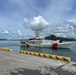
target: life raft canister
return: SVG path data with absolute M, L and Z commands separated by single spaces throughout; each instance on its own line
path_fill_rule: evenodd
M 52 46 L 53 49 L 57 49 L 58 45 L 57 41 L 56 43 L 55 41 Z

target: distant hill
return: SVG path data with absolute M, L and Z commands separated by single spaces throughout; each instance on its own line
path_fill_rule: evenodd
M 0 40 L 6 40 L 8 39 L 2 38 L 0 38 Z
M 0 38 L 0 41 L 25 41 L 29 39 L 10 39 Z
M 59 40 L 59 39 L 63 41 L 76 41 L 76 39 L 72 38 L 67 38 L 61 37 L 57 37 L 54 35 L 49 35 L 51 36 L 46 36 L 45 39 L 50 40 Z

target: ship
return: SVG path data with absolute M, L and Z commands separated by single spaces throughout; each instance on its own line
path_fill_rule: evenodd
M 39 35 L 39 32 L 35 32 L 35 37 L 32 39 L 27 40 L 29 41 L 22 41 L 20 42 L 20 46 L 33 47 L 44 47 L 48 48 L 49 47 L 54 49 L 61 48 L 71 48 L 71 47 L 73 44 L 74 43 L 69 41 L 55 40 L 56 41 L 52 40 L 46 40 L 42 37 Z

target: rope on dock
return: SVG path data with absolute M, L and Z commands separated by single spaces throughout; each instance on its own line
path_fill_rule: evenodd
M 6 48 L 0 48 L 0 50 L 5 51 L 12 52 L 12 49 Z
M 21 49 L 20 53 L 25 54 L 37 56 L 48 58 L 59 60 L 67 61 L 70 62 L 71 60 L 71 58 L 69 57 L 60 56 L 48 54 L 40 53 L 27 51 L 22 51 Z

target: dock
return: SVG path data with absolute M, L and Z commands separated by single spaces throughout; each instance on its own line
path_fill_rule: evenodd
M 71 62 L 73 61 L 69 62 L 58 60 L 52 59 L 40 57 L 29 55 L 21 54 L 16 52 L 12 52 L 0 51 L 0 75 L 76 75 L 76 62 Z

